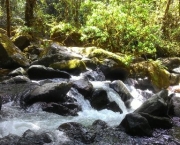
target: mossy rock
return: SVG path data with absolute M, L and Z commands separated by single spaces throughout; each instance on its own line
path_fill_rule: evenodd
M 30 45 L 30 40 L 32 39 L 30 35 L 26 34 L 28 35 L 19 35 L 12 38 L 13 43 L 21 50 L 23 51 L 24 49 Z
M 17 48 L 7 35 L 5 35 L 1 33 L 0 34 L 0 67 L 15 67 L 20 66 L 24 67 L 29 66 L 29 62 L 28 60 L 21 51 L 21 50 Z
M 131 56 L 123 55 L 121 56 L 105 50 L 101 49 L 91 49 L 93 50 L 89 55 L 88 57 L 90 58 L 94 58 L 94 57 L 98 58 L 98 59 L 103 61 L 105 59 L 111 59 L 115 61 L 117 64 L 118 62 L 118 65 L 128 69 L 130 64 L 132 60 L 132 57 Z
M 57 62 L 50 65 L 51 68 L 52 66 L 52 68 L 61 70 L 66 71 L 70 73 L 76 74 L 80 74 L 82 72 L 86 70 L 86 66 L 84 62 L 80 60 L 76 59 L 71 59 L 73 60 L 66 60 L 68 61 L 64 60 L 60 62 Z
M 159 61 L 146 61 L 137 63 L 131 65 L 131 73 L 134 73 L 132 74 L 140 77 L 147 77 L 145 76 L 149 77 L 155 87 L 159 89 L 164 89 L 168 87 L 169 87 L 170 83 L 170 73 L 161 65 Z

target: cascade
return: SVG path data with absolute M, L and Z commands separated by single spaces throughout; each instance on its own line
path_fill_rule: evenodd
M 4 118 L 0 120 L 0 137 L 3 137 L 9 134 L 15 134 L 21 136 L 25 131 L 29 129 L 40 132 L 42 131 L 46 131 L 55 132 L 57 131 L 58 126 L 66 122 L 77 122 L 82 124 L 86 126 L 91 125 L 94 121 L 99 119 L 105 121 L 110 126 L 117 126 L 122 120 L 129 111 L 124 104 L 124 103 L 118 93 L 111 88 L 109 86 L 110 81 L 106 81 L 92 80 L 94 81 L 90 81 L 95 89 L 102 89 L 106 90 L 107 94 L 108 97 L 110 101 L 115 101 L 123 112 L 121 115 L 119 112 L 114 112 L 110 110 L 106 109 L 105 109 L 98 111 L 93 108 L 91 106 L 89 101 L 85 99 L 84 98 L 75 88 L 71 88 L 67 95 L 76 99 L 78 104 L 82 107 L 82 111 L 78 112 L 78 116 L 63 116 L 52 113 L 45 112 L 41 110 L 37 104 L 32 105 L 32 106 L 28 111 L 28 113 L 23 110 L 18 106 L 12 105 L 15 103 L 11 102 L 6 104 L 3 104 L 2 109 L 0 116 L 0 118 Z M 75 77 L 75 76 L 70 79 L 74 80 L 83 77 L 83 73 L 79 76 Z M 51 81 L 56 82 L 60 81 L 64 81 L 66 80 L 58 79 L 51 79 Z M 42 81 L 33 81 L 40 85 L 44 80 L 40 80 Z M 136 90 L 133 90 L 131 85 L 130 90 L 133 94 Z M 98 76 L 93 78 L 103 78 Z M 63 133 L 58 133 L 61 134 Z

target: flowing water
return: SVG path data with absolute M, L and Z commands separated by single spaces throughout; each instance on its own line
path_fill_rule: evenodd
M 120 124 L 120 123 L 127 113 L 131 112 L 135 109 L 139 107 L 145 100 L 144 100 L 140 90 L 135 89 L 133 86 L 129 85 L 126 84 L 127 87 L 134 98 L 134 99 L 131 103 L 131 109 L 127 109 L 118 93 L 113 90 L 113 89 L 109 87 L 109 81 L 91 81 L 92 85 L 93 85 L 94 89 L 102 89 L 106 90 L 108 97 L 110 101 L 115 101 L 124 113 L 120 114 L 119 112 L 114 112 L 110 110 L 105 109 L 100 111 L 98 111 L 92 108 L 88 100 L 85 100 L 83 96 L 75 89 L 71 88 L 67 95 L 68 95 L 75 98 L 82 108 L 82 111 L 78 112 L 78 116 L 69 116 L 67 117 L 55 114 L 42 111 L 38 105 L 39 104 L 35 104 L 30 108 L 29 108 L 28 112 L 24 112 L 19 106 L 14 106 L 12 102 L 5 104 L 3 104 L 0 118 L 0 137 L 3 137 L 9 134 L 15 134 L 21 136 L 26 130 L 30 129 L 36 131 L 40 131 L 38 132 L 45 131 L 58 132 L 59 135 L 63 136 L 63 133 L 57 131 L 58 126 L 66 122 L 78 122 L 86 126 L 91 125 L 95 120 L 99 119 L 104 121 L 108 123 L 109 126 L 116 126 Z M 80 77 L 74 77 L 71 79 L 77 79 L 83 76 L 78 76 Z M 57 79 L 56 78 L 55 82 L 62 81 Z

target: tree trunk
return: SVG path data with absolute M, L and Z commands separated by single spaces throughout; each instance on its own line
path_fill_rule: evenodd
M 33 23 L 34 15 L 33 13 L 36 2 L 36 0 L 26 0 L 25 11 L 25 25 L 29 27 L 31 27 Z
M 164 15 L 163 19 L 162 28 L 163 33 L 165 38 L 168 39 L 169 38 L 169 34 L 167 26 L 169 25 L 168 18 L 168 14 L 170 6 L 172 0 L 168 0 L 167 3 Z
M 179 17 L 180 15 L 180 0 L 179 1 Z
M 164 14 L 164 18 L 165 20 L 168 13 L 170 7 L 171 1 L 172 0 L 168 0 L 166 7 L 166 9 Z
M 6 7 L 7 21 L 7 34 L 9 38 L 11 35 L 11 33 L 10 30 L 11 32 L 10 27 L 11 27 L 10 22 L 10 4 L 9 0 L 6 0 Z

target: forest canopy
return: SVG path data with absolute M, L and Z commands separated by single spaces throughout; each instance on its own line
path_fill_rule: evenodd
M 15 35 L 15 33 L 27 33 L 37 38 L 45 39 L 49 39 L 60 42 L 62 45 L 73 46 L 96 46 L 113 52 L 117 52 L 129 54 L 133 54 L 136 56 L 143 56 L 150 58 L 173 56 L 180 56 L 180 0 L 133 0 L 135 1 L 130 0 L 1 0 L 0 11 L 0 27 L 6 29 L 7 23 L 7 1 L 9 1 L 11 36 Z

